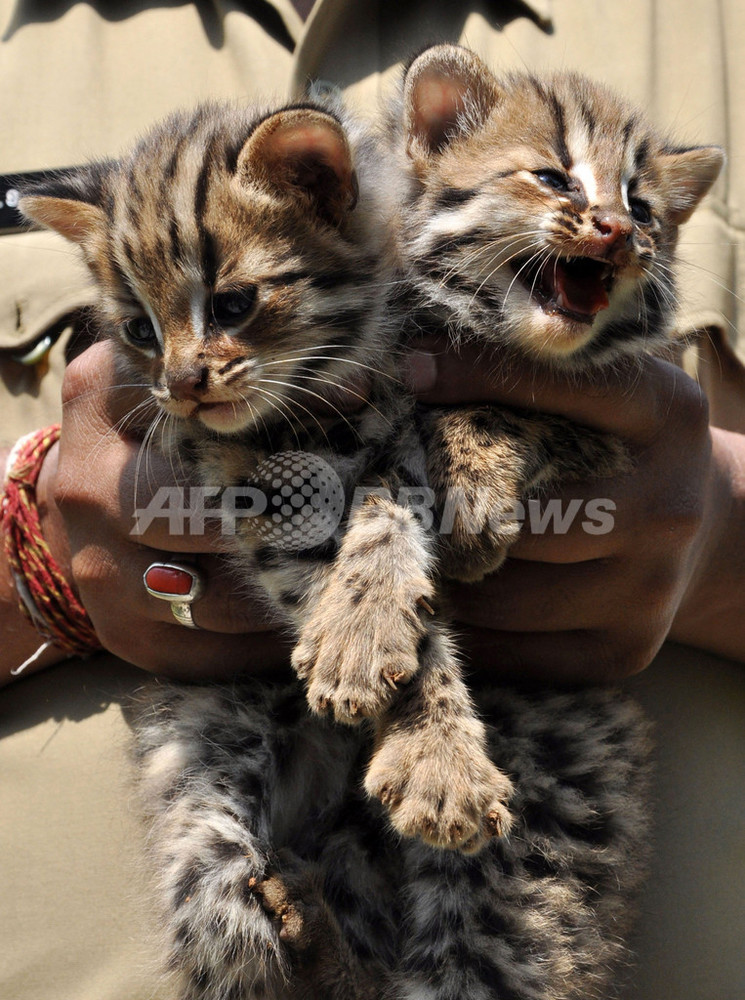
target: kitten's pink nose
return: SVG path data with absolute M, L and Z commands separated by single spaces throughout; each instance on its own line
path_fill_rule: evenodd
M 631 223 L 617 215 L 610 213 L 604 213 L 593 215 L 592 220 L 595 229 L 606 248 L 615 248 L 621 244 L 625 244 L 631 233 Z
M 181 368 L 167 373 L 165 381 L 172 398 L 178 401 L 191 399 L 197 401 L 201 400 L 207 388 L 208 380 L 208 368 L 199 364 L 189 368 Z

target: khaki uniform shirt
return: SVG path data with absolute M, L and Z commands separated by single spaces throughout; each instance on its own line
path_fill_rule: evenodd
M 496 68 L 579 68 L 620 88 L 683 139 L 721 143 L 729 150 L 729 170 L 685 232 L 681 329 L 709 328 L 720 332 L 717 357 L 704 342 L 699 367 L 716 398 L 730 393 L 721 410 L 735 427 L 745 408 L 745 386 L 731 350 L 745 359 L 745 336 L 737 292 L 742 288 L 745 148 L 745 4 L 738 0 L 517 0 L 435 3 L 430 0 L 320 0 L 305 27 L 288 1 L 154 4 L 99 2 L 50 4 L 0 0 L 0 174 L 82 164 L 91 158 L 114 155 L 168 110 L 209 97 L 286 96 L 313 76 L 346 86 L 351 99 L 369 107 L 395 78 L 400 61 L 432 40 L 451 39 L 471 46 Z M 126 781 L 126 696 L 142 675 L 104 656 L 85 664 L 70 664 L 18 681 L 0 697 L 0 993 L 3 1000 L 150 1000 L 173 995 L 156 974 L 158 927 L 142 865 L 141 833 Z M 659 848 L 640 936 L 640 972 L 628 1000 L 706 1000 L 745 995 L 741 942 L 745 934 L 742 791 L 733 768 L 742 745 L 745 693 L 741 668 L 671 647 L 636 685 L 659 723 L 661 752 Z M 59 375 L 70 330 L 91 296 L 90 284 L 73 248 L 51 234 L 0 234 L 0 371 L 1 441 L 58 417 Z M 48 365 L 21 363 L 46 335 L 57 339 Z
M 369 109 L 394 82 L 402 60 L 431 39 L 452 39 L 469 45 L 495 68 L 576 68 L 608 82 L 647 109 L 653 119 L 689 142 L 720 142 L 728 151 L 730 164 L 710 197 L 684 231 L 681 247 L 681 331 L 712 330 L 720 357 L 715 356 L 708 340 L 700 340 L 698 371 L 713 400 L 717 423 L 745 430 L 745 377 L 733 360 L 732 350 L 745 360 L 745 339 L 737 289 L 744 287 L 745 105 L 735 97 L 745 92 L 745 6 L 738 0 L 685 0 L 526 0 L 439 4 L 418 0 L 393 5 L 379 0 L 321 0 L 304 27 L 289 1 L 250 5 L 251 17 L 239 5 L 219 2 L 158 7 L 123 16 L 117 3 L 58 4 L 56 16 L 42 14 L 40 5 L 0 0 L 0 28 L 3 32 L 0 67 L 0 174 L 82 164 L 93 158 L 115 155 L 159 116 L 207 97 L 287 96 L 315 76 L 343 85 L 353 99 Z M 90 282 L 73 249 L 53 234 L 17 233 L 0 237 L 0 374 L 16 402 L 0 430 L 0 444 L 55 417 L 64 338 L 51 356 L 52 374 L 42 365 L 19 365 L 50 332 L 55 337 L 91 298 Z

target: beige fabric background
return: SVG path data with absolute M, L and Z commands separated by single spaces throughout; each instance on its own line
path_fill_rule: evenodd
M 735 96 L 745 92 L 745 6 L 735 0 L 547 0 L 435 4 L 413 0 L 396 4 L 382 0 L 322 0 L 304 30 L 289 1 L 250 5 L 260 24 L 240 11 L 240 5 L 220 1 L 147 8 L 145 3 L 51 4 L 2 1 L 0 5 L 0 93 L 9 97 L 0 104 L 0 171 L 47 169 L 114 155 L 153 120 L 174 108 L 208 97 L 246 98 L 284 94 L 317 75 L 347 86 L 353 98 L 368 107 L 395 77 L 399 62 L 428 41 L 448 38 L 465 42 L 496 67 L 579 68 L 618 87 L 649 110 L 653 118 L 690 142 L 720 142 L 730 152 L 728 169 L 711 198 L 686 229 L 681 249 L 682 331 L 712 327 L 745 359 L 745 338 L 737 335 L 743 321 L 735 291 L 742 286 L 745 108 Z M 12 392 L 33 390 L 0 427 L 0 442 L 10 441 L 22 425 L 37 426 L 55 412 L 57 379 L 35 380 L 9 360 L 9 353 L 35 341 L 47 328 L 91 299 L 88 278 L 69 247 L 54 235 L 34 233 L 0 236 L 0 376 Z M 719 392 L 720 363 L 705 349 L 700 370 L 711 395 Z M 290 48 L 297 37 L 300 43 L 294 68 Z M 745 394 L 745 375 L 735 388 Z
M 289 2 L 250 4 L 256 22 L 232 3 L 175 4 L 27 2 L 0 1 L 0 173 L 64 166 L 115 153 L 158 115 L 201 98 L 281 93 L 313 74 L 348 86 L 352 99 L 366 104 L 388 84 L 399 60 L 428 42 L 449 37 L 469 44 L 496 66 L 579 67 L 620 87 L 693 142 L 719 140 L 729 149 L 729 172 L 687 233 L 684 279 L 686 327 L 714 324 L 733 345 L 742 319 L 732 288 L 741 288 L 745 121 L 739 95 L 745 92 L 745 7 L 740 0 L 521 0 L 463 5 L 401 0 L 321 0 L 304 31 Z M 121 703 L 142 675 L 106 656 L 84 664 L 66 665 L 19 682 L 0 694 L 0 994 L 3 1000 L 152 1000 L 172 995 L 155 973 L 157 921 L 147 906 L 146 874 L 140 862 L 141 836 L 127 788 L 125 753 L 127 727 Z M 739 1000 L 745 993 L 741 940 L 745 937 L 745 823 L 743 799 L 745 748 L 745 675 L 741 667 L 671 646 L 634 685 L 658 722 L 660 751 L 659 828 L 655 865 L 639 935 L 640 967 L 625 1000 Z M 51 375 L 21 367 L 9 356 L 89 300 L 88 281 L 68 247 L 48 235 L 0 236 L 0 373 L 5 381 L 0 438 L 7 440 L 55 416 L 63 340 L 55 350 Z M 290 49 L 300 39 L 296 64 Z M 745 335 L 737 347 L 745 359 Z M 740 413 L 745 395 L 732 405 Z

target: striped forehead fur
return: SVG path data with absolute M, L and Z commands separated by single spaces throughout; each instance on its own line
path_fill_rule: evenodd
M 119 270 L 128 274 L 146 269 L 152 282 L 151 264 L 157 261 L 160 267 L 178 268 L 181 273 L 212 287 L 217 279 L 219 237 L 247 220 L 242 212 L 208 212 L 211 192 L 216 191 L 218 199 L 231 196 L 230 183 L 235 174 L 239 152 L 255 129 L 268 117 L 268 112 L 225 107 L 220 105 L 205 105 L 195 112 L 174 114 L 147 136 L 111 171 L 108 182 L 113 206 L 112 230 L 113 251 Z M 272 234 L 257 228 L 256 238 L 267 241 L 271 235 L 280 239 L 292 232 L 296 214 L 286 205 L 283 214 L 274 213 Z M 240 209 L 249 195 L 253 211 L 267 211 L 276 198 L 256 187 L 242 192 L 234 207 Z M 313 105 L 288 105 L 286 109 L 319 110 Z
M 608 134 L 612 134 L 615 149 L 620 138 L 623 149 L 640 168 L 651 150 L 664 148 L 665 142 L 629 103 L 609 88 L 575 73 L 564 72 L 541 78 L 528 74 L 515 72 L 498 79 L 499 97 L 492 108 L 490 118 L 485 127 L 473 101 L 467 98 L 464 102 L 461 134 L 468 143 L 477 145 L 492 140 L 496 134 L 535 145 L 541 141 L 551 147 L 563 166 L 569 170 L 575 160 L 573 149 L 591 144 L 602 144 Z

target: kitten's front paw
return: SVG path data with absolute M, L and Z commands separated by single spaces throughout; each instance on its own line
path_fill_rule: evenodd
M 421 593 L 421 583 L 411 588 L 390 588 L 384 597 L 361 581 L 355 586 L 337 587 L 335 580 L 331 585 L 336 593 L 324 595 L 324 602 L 305 629 L 293 654 L 292 665 L 299 676 L 307 679 L 307 697 L 310 708 L 318 714 L 332 713 L 337 721 L 349 724 L 359 722 L 365 717 L 378 717 L 385 712 L 399 685 L 407 683 L 419 668 L 418 646 L 425 629 L 421 617 L 428 602 Z
M 307 681 L 309 706 L 318 713 L 332 712 L 339 722 L 356 723 L 364 717 L 379 717 L 392 701 L 398 684 L 406 684 L 419 669 L 418 646 L 427 629 L 424 619 L 432 612 L 429 603 L 433 594 L 429 540 L 414 514 L 386 497 L 371 493 L 353 515 L 332 573 L 303 629 L 292 663 L 299 676 Z
M 509 548 L 518 540 L 522 524 L 515 517 L 519 498 L 515 495 L 505 497 L 504 488 L 492 490 L 482 482 L 477 488 L 460 493 L 465 499 L 455 514 L 448 531 L 440 536 L 438 553 L 440 570 L 443 576 L 465 582 L 477 582 L 500 568 L 506 559 Z
M 423 734 L 404 730 L 392 729 L 385 733 L 369 767 L 365 782 L 366 791 L 381 801 L 389 811 L 392 825 L 402 835 L 421 839 L 432 846 L 474 853 L 482 849 L 492 837 L 508 835 L 512 823 L 512 817 L 507 806 L 512 793 L 512 782 L 488 758 L 481 747 L 455 733 L 448 742 L 441 739 L 441 733 Z

